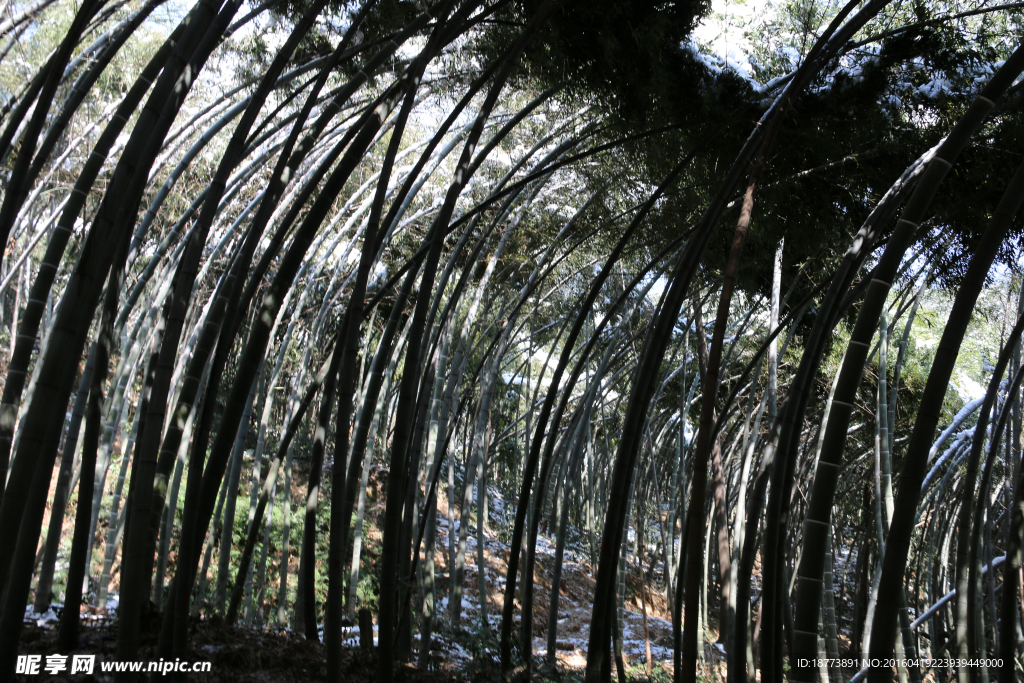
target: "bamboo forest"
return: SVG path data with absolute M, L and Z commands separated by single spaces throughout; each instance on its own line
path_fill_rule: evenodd
M 968 0 L 0 0 L 0 681 L 650 682 L 1001 683 L 1024 681 L 1024 469 L 1022 463 L 1024 362 L 1024 1 Z

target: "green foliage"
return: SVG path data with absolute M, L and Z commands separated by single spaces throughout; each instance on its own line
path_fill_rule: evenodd
M 467 679 L 472 683 L 483 683 L 500 679 L 501 674 L 496 655 L 498 650 L 497 635 L 489 630 L 481 630 L 477 626 L 463 631 L 460 635 L 459 641 L 471 655 L 465 671 Z
M 360 579 L 357 585 L 357 599 L 360 605 L 376 612 L 377 605 L 379 598 L 379 575 L 373 572 L 361 575 Z
M 635 125 L 657 125 L 658 119 L 684 101 L 687 82 L 693 75 L 693 59 L 684 46 L 687 37 L 698 21 L 709 9 L 708 3 L 700 0 L 683 0 L 664 3 L 647 0 L 631 0 L 627 2 L 572 2 L 562 4 L 540 31 L 527 56 L 531 68 L 549 83 L 564 83 L 574 95 L 587 98 L 597 97 L 606 107 L 618 112 Z M 521 16 L 528 17 L 542 4 L 534 0 L 522 3 Z
M 627 680 L 637 683 L 671 683 L 674 679 L 671 669 L 665 663 L 659 662 L 653 662 L 652 670 L 649 675 L 644 664 L 626 665 L 627 675 Z M 698 673 L 698 680 L 708 680 L 703 671 Z

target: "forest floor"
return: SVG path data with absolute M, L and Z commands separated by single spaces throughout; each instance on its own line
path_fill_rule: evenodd
M 448 595 L 449 545 L 448 503 L 442 494 L 438 501 L 435 577 L 438 599 L 428 667 L 425 671 L 408 664 L 400 670 L 399 681 L 497 681 L 497 639 L 509 553 L 506 539 L 512 519 L 505 519 L 505 504 L 496 488 L 489 489 L 489 511 L 484 537 L 484 573 L 489 634 L 482 631 L 479 552 L 475 515 L 471 517 L 466 542 L 464 588 L 458 629 L 452 626 Z M 326 659 L 323 645 L 282 628 L 225 627 L 216 618 L 193 620 L 189 660 L 210 662 L 210 673 L 190 673 L 187 680 L 274 683 L 325 679 Z M 535 675 L 545 680 L 573 680 L 581 678 L 586 659 L 595 580 L 588 549 L 581 533 L 572 533 L 563 554 L 553 669 L 548 658 L 548 624 L 555 555 L 554 539 L 543 533 L 538 537 L 536 566 L 534 574 L 533 655 Z M 632 552 L 627 554 L 627 587 L 622 626 L 624 659 L 630 680 L 671 681 L 672 633 L 669 609 L 664 594 L 657 590 L 665 563 L 637 567 Z M 39 675 L 20 677 L 25 681 L 113 681 L 113 674 L 100 671 L 101 662 L 116 661 L 116 619 L 118 563 L 114 562 L 110 600 L 102 614 L 85 608 L 79 646 L 71 654 L 97 655 L 93 675 L 45 674 L 46 656 L 56 654 L 56 613 L 35 614 L 29 606 L 19 652 L 42 657 Z M 357 629 L 347 626 L 342 679 L 356 683 L 375 680 L 375 654 L 359 649 Z M 382 515 L 380 490 L 368 496 L 366 533 L 364 537 L 364 568 L 371 571 L 381 544 L 376 517 Z M 709 620 L 704 665 L 705 680 L 724 679 L 723 649 L 713 643 L 717 625 L 713 610 Z M 155 649 L 161 615 L 151 611 L 143 619 L 139 661 L 158 661 Z M 522 587 L 516 593 L 516 630 L 518 634 Z M 382 471 L 371 478 L 371 489 L 383 485 Z M 459 518 L 456 513 L 454 544 L 458 547 Z M 646 589 L 641 586 L 640 575 L 646 576 Z
M 637 677 L 646 677 L 645 665 L 649 646 L 653 673 L 671 671 L 672 649 L 672 630 L 669 609 L 664 595 L 656 590 L 640 592 L 640 571 L 631 553 L 627 559 L 627 593 L 623 613 L 623 648 L 627 671 Z M 568 542 L 562 559 L 555 652 L 558 668 L 563 673 L 581 673 L 585 666 L 595 583 L 595 573 L 587 549 Z M 493 634 L 499 629 L 509 552 L 508 545 L 497 538 L 493 527 L 504 528 L 512 522 L 503 518 L 504 507 L 497 491 L 491 490 L 490 498 L 492 508 L 485 530 L 484 572 L 487 589 L 487 614 Z M 542 670 L 548 658 L 548 627 L 555 554 L 555 540 L 541 533 L 538 537 L 534 575 L 533 652 L 535 667 Z M 465 579 L 462 603 L 462 625 L 471 631 L 480 632 L 481 618 L 477 531 L 474 523 L 467 534 Z M 447 511 L 447 501 L 439 500 L 437 551 L 435 560 L 441 597 L 439 611 L 448 611 L 447 584 L 448 568 L 446 563 L 449 532 L 447 519 L 440 513 Z M 472 658 L 461 647 L 443 647 L 438 654 L 439 664 L 459 668 L 457 660 Z M 516 591 L 516 628 L 518 632 L 522 585 Z M 459 526 L 456 520 L 454 531 L 457 547 Z M 659 562 L 654 569 L 660 573 L 663 565 Z M 481 654 L 492 654 L 485 645 Z M 646 593 L 646 606 L 640 597 Z

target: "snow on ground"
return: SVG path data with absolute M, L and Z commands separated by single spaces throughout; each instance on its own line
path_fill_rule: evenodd
M 64 605 L 59 603 L 51 603 L 46 613 L 35 612 L 34 605 L 26 605 L 23 622 L 27 624 L 31 623 L 41 628 L 55 628 L 59 622 Z M 106 604 L 103 610 L 99 611 L 83 608 L 80 613 L 80 622 L 105 622 L 115 620 L 117 615 L 117 610 L 119 602 L 117 594 L 109 593 Z
M 588 549 L 566 545 L 563 555 L 555 648 L 558 661 L 567 668 L 578 669 L 585 665 L 593 600 L 594 581 Z M 488 487 L 489 517 L 484 536 L 488 614 L 491 631 L 496 637 L 499 627 L 507 566 L 508 546 L 498 538 L 498 531 L 506 526 L 503 519 L 505 504 L 497 489 Z M 548 649 L 548 612 L 552 574 L 556 545 L 553 538 L 540 533 L 536 548 L 537 567 L 534 576 L 534 627 L 533 650 L 535 662 L 546 661 Z M 645 662 L 648 639 L 645 635 L 643 610 L 637 598 L 639 583 L 636 577 L 639 573 L 630 554 L 630 584 L 633 596 L 625 602 L 623 631 L 624 653 L 629 665 L 641 665 Z M 463 594 L 461 605 L 461 626 L 472 632 L 478 631 L 480 620 L 477 529 L 474 521 L 467 530 Z M 458 547 L 459 517 L 449 523 L 446 502 L 438 502 L 435 568 L 439 591 L 436 608 L 439 619 L 446 620 L 451 611 L 447 591 L 449 533 L 454 533 L 456 551 Z M 647 594 L 647 630 L 653 663 L 672 664 L 671 625 L 664 596 Z M 473 654 L 435 629 L 439 656 L 452 664 L 471 659 Z M 664 573 L 660 562 L 652 574 L 659 576 Z M 517 606 L 522 597 L 521 587 L 517 592 Z M 648 586 L 648 593 L 659 592 L 652 586 Z

